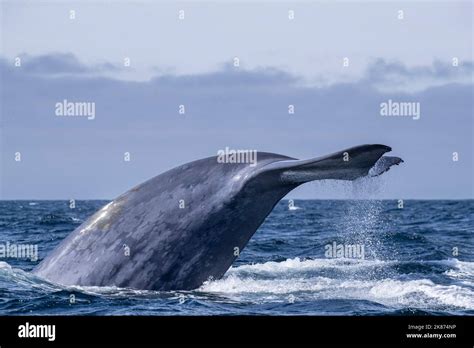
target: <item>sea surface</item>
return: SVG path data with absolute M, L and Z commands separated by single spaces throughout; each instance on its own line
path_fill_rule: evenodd
M 287 200 L 279 202 L 236 261 L 222 279 L 205 283 L 198 290 L 164 292 L 123 289 L 112 287 L 67 287 L 51 283 L 30 274 L 30 270 L 64 238 L 97 210 L 109 201 L 76 201 L 76 208 L 70 209 L 68 201 L 0 201 L 0 244 L 30 244 L 38 246 L 38 260 L 14 257 L 0 257 L 0 315 L 348 315 L 474 315 L 474 200 L 404 200 L 402 209 L 397 200 L 295 200 L 293 209 L 289 209 Z

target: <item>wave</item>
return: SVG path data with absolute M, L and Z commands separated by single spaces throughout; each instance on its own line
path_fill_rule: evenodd
M 453 308 L 474 309 L 474 289 L 464 284 L 449 285 L 437 284 L 433 280 L 425 278 L 423 274 L 395 275 L 389 269 L 384 273 L 385 269 L 404 263 L 397 261 L 332 259 L 324 259 L 302 260 L 296 258 L 286 260 L 282 262 L 269 262 L 232 268 L 227 272 L 223 279 L 207 282 L 201 287 L 200 291 L 217 294 L 241 301 L 306 301 L 340 299 L 370 301 L 388 307 L 395 308 L 446 309 Z M 435 261 L 416 261 L 425 264 L 440 265 L 453 268 L 445 272 L 445 276 L 474 278 L 474 267 L 473 263 L 450 259 Z M 365 279 L 359 279 L 362 273 L 370 276 Z M 372 271 L 378 268 L 382 268 L 382 272 L 378 273 Z M 359 277 L 350 277 L 355 273 Z M 332 272 L 320 273 L 328 270 Z
M 86 286 L 72 285 L 70 286 L 54 283 L 33 274 L 11 266 L 9 263 L 0 261 L 0 291 L 7 287 L 10 292 L 22 292 L 31 294 L 34 291 L 34 297 L 53 293 L 68 296 L 72 293 L 78 293 L 89 296 L 95 297 L 115 299 L 146 298 L 146 297 L 157 298 L 170 298 L 172 299 L 179 298 L 182 293 L 190 293 L 185 291 L 176 291 L 162 292 L 150 290 L 140 290 L 128 288 L 122 288 L 114 286 Z
M 63 214 L 59 213 L 57 214 L 52 213 L 40 217 L 39 222 L 37 222 L 41 225 L 52 225 L 71 224 L 76 225 L 83 221 L 80 219 L 75 217 L 67 216 Z
M 335 300 L 362 301 L 396 310 L 408 308 L 424 310 L 474 310 L 474 263 L 454 259 L 427 261 L 412 261 L 419 264 L 440 267 L 445 271 L 439 273 L 451 280 L 448 285 L 436 279 L 428 279 L 426 274 L 420 273 L 400 274 L 393 272 L 393 268 L 410 262 L 398 261 L 339 259 L 304 259 L 294 258 L 279 262 L 268 262 L 231 267 L 222 279 L 205 282 L 198 290 L 186 292 L 182 291 L 164 292 L 118 288 L 113 286 L 103 287 L 63 286 L 49 282 L 30 273 L 11 267 L 7 262 L 0 262 L 0 289 L 23 294 L 29 298 L 39 298 L 52 293 L 67 297 L 72 291 L 96 298 L 121 299 L 139 298 L 175 300 L 185 292 L 187 298 L 205 301 L 211 299 L 218 302 L 265 303 L 299 302 Z

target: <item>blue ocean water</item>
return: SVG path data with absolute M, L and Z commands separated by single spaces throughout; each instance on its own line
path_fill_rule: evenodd
M 248 315 L 374 315 L 395 314 L 474 315 L 474 201 L 405 200 L 401 209 L 396 200 L 295 200 L 293 209 L 289 209 L 287 201 L 280 201 L 231 268 L 222 279 L 208 282 L 195 291 L 156 292 L 108 287 L 65 287 L 36 277 L 27 273 L 66 236 L 108 201 L 76 201 L 75 209 L 70 209 L 68 201 L 0 201 L 0 244 L 32 244 L 38 246 L 38 260 L 11 258 L 0 258 L 0 315 Z M 352 245 L 360 252 L 352 255 L 330 255 L 329 251 L 349 250 Z

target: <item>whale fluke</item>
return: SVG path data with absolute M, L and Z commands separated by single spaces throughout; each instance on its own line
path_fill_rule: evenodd
M 161 290 L 186 290 L 198 288 L 205 280 L 220 278 L 225 273 L 278 201 L 294 188 L 308 181 L 329 179 L 342 180 L 354 180 L 360 177 L 379 175 L 403 161 L 399 158 L 382 156 L 392 148 L 384 145 L 362 145 L 334 153 L 330 155 L 307 160 L 299 160 L 286 156 L 258 151 L 256 166 L 245 163 L 222 163 L 214 156 L 182 165 L 159 175 L 131 189 L 99 210 L 61 242 L 33 271 L 37 275 L 64 285 L 109 286 Z
M 374 176 L 379 175 L 388 170 L 393 165 L 397 165 L 403 161 L 400 157 L 395 157 L 381 156 L 385 153 L 392 150 L 389 146 L 377 145 L 365 145 L 349 148 L 326 156 L 305 160 L 296 160 L 294 159 L 275 162 L 263 167 L 256 175 L 260 175 L 264 172 L 278 174 L 282 183 L 297 184 L 301 184 L 309 181 L 330 179 L 339 180 L 353 180 L 367 175 Z

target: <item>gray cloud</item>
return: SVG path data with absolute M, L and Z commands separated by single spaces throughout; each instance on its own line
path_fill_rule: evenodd
M 405 165 L 388 173 L 383 180 L 390 181 L 382 196 L 437 198 L 473 197 L 472 178 L 472 83 L 446 83 L 418 90 L 380 90 L 376 85 L 390 73 L 405 78 L 450 76 L 449 70 L 436 65 L 412 69 L 402 65 L 378 61 L 361 80 L 324 87 L 304 86 L 299 78 L 275 69 L 240 70 L 227 65 L 215 73 L 185 76 L 165 75 L 146 81 L 127 81 L 80 73 L 81 64 L 74 59 L 61 60 L 61 68 L 52 66 L 53 57 L 35 71 L 63 71 L 63 76 L 40 74 L 21 68 L 14 68 L 4 60 L 0 60 L 3 87 L 1 94 L 3 117 L 3 198 L 111 198 L 135 184 L 183 162 L 215 154 L 217 150 L 225 147 L 248 148 L 281 153 L 300 158 L 322 155 L 349 146 L 366 143 L 387 143 L 406 161 Z M 96 120 L 58 118 L 54 114 L 54 104 L 63 100 L 96 102 Z M 380 103 L 389 100 L 420 102 L 421 120 L 380 117 Z M 323 192 L 309 184 L 294 194 L 304 197 L 333 197 L 333 192 Z M 20 164 L 11 161 L 14 151 L 22 151 L 24 161 Z M 132 162 L 124 166 L 122 158 L 124 151 L 132 152 Z M 454 164 L 451 157 L 454 151 L 459 152 L 461 160 Z M 295 105 L 296 115 L 288 115 L 288 104 Z M 186 106 L 186 115 L 177 114 L 180 103 Z M 462 69 L 472 69 L 472 63 Z
M 376 59 L 367 69 L 363 81 L 383 90 L 392 89 L 404 89 L 412 90 L 421 89 L 447 83 L 471 83 L 474 70 L 473 62 L 469 61 L 459 61 L 457 66 L 436 59 L 431 66 L 420 66 L 408 67 L 402 63 L 394 61 L 388 62 L 383 59 Z
M 28 54 L 20 54 L 19 57 L 22 63 L 22 71 L 32 74 L 36 74 L 50 76 L 54 75 L 71 74 L 77 75 L 89 73 L 101 73 L 119 70 L 116 66 L 108 62 L 97 64 L 92 66 L 88 66 L 80 62 L 75 55 L 68 53 L 51 53 L 37 56 L 33 56 Z

